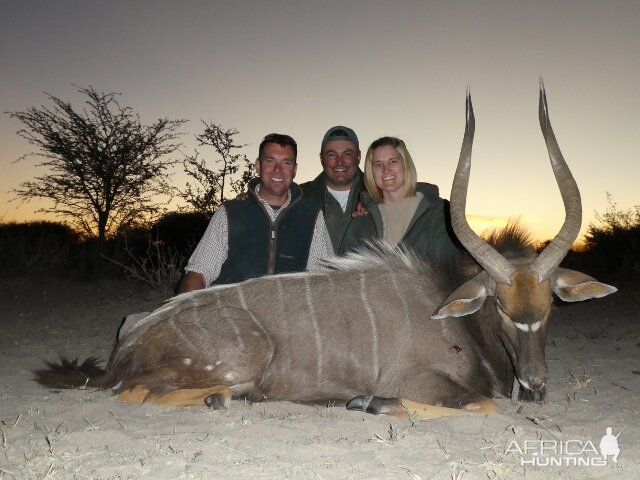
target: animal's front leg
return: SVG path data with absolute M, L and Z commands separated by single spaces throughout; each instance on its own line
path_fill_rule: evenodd
M 447 377 L 434 372 L 425 372 L 421 374 L 407 375 L 391 393 L 398 396 L 394 398 L 386 398 L 370 395 L 357 396 L 346 405 L 348 410 L 358 410 L 374 414 L 384 414 L 398 416 L 409 416 L 414 415 L 421 418 L 430 419 L 459 414 L 463 411 L 483 412 L 491 412 L 497 410 L 497 405 L 490 399 L 476 392 L 471 391 Z M 407 400 L 411 398 L 416 400 Z
M 414 401 L 395 398 L 389 398 L 367 395 L 364 395 L 355 397 L 349 401 L 346 407 L 349 410 L 355 410 L 377 415 L 389 415 L 401 417 L 414 416 L 424 419 L 433 419 L 445 416 L 455 415 L 460 413 L 464 410 L 419 403 Z

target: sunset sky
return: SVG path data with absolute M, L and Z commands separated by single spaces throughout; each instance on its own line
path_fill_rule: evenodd
M 540 240 L 554 236 L 565 218 L 561 199 L 550 168 L 537 117 L 539 75 L 545 80 L 552 124 L 562 150 L 582 191 L 584 217 L 583 230 L 607 205 L 607 191 L 623 210 L 639 203 L 640 162 L 636 158 L 640 149 L 640 4 L 638 0 L 586 1 L 324 1 L 270 0 L 252 1 L 60 1 L 6 0 L 0 20 L 0 106 L 3 112 L 21 110 L 47 102 L 45 91 L 80 106 L 83 99 L 72 84 L 122 93 L 121 104 L 131 106 L 147 124 L 160 117 L 189 119 L 183 130 L 184 153 L 191 153 L 203 119 L 239 130 L 238 142 L 250 144 L 244 152 L 254 160 L 261 137 L 270 132 L 289 133 L 299 142 L 297 182 L 313 179 L 321 169 L 318 157 L 322 135 L 331 125 L 344 124 L 357 130 L 363 151 L 378 136 L 395 135 L 404 139 L 418 167 L 418 179 L 439 185 L 442 197 L 448 198 L 464 130 L 464 95 L 469 84 L 476 114 L 476 136 L 467 211 L 480 229 L 519 215 Z M 4 113 L 0 116 L 0 222 L 52 217 L 33 214 L 38 204 L 10 202 L 12 189 L 43 171 L 35 169 L 36 158 L 15 164 L 15 160 L 32 149 L 16 132 L 22 125 Z M 173 182 L 180 186 L 187 180 L 178 169 Z

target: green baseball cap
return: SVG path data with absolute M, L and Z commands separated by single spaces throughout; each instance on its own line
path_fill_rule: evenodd
M 339 125 L 331 128 L 326 132 L 323 138 L 321 146 L 321 151 L 327 143 L 336 140 L 346 140 L 352 142 L 355 146 L 358 151 L 359 149 L 359 142 L 358 138 L 356 134 L 351 128 Z

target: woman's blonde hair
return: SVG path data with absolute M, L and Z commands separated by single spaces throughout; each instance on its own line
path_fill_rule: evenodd
M 365 159 L 365 173 L 364 177 L 365 185 L 372 199 L 377 203 L 383 203 L 383 191 L 376 185 L 373 173 L 373 167 L 372 163 L 373 153 L 375 149 L 385 146 L 391 146 L 397 150 L 403 162 L 405 171 L 405 197 L 415 196 L 416 192 L 417 174 L 415 165 L 410 155 L 404 142 L 400 139 L 396 137 L 385 136 L 374 141 L 368 148 Z

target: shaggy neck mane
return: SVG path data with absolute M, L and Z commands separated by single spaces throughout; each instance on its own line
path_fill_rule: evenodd
M 382 240 L 371 240 L 362 246 L 342 257 L 335 257 L 324 262 L 324 265 L 331 270 L 346 271 L 378 270 L 407 271 L 413 273 L 420 274 L 423 269 L 427 267 L 427 262 L 414 252 L 399 245 L 394 245 Z
M 493 230 L 486 235 L 485 241 L 491 245 L 508 260 L 519 258 L 528 259 L 536 258 L 536 254 L 530 232 L 524 227 L 520 225 L 518 220 L 510 221 L 504 228 Z
M 343 257 L 336 257 L 326 261 L 325 265 L 331 270 L 348 272 L 359 271 L 383 271 L 404 272 L 417 275 L 423 275 L 427 272 L 432 272 L 428 276 L 445 291 L 451 291 L 464 282 L 479 273 L 481 268 L 473 258 L 469 255 L 464 256 L 458 264 L 447 265 L 424 258 L 403 246 L 393 245 L 382 240 L 371 240 L 361 247 Z M 518 220 L 511 220 L 504 228 L 492 230 L 482 238 L 508 260 L 515 263 L 532 262 L 536 257 L 536 252 L 532 241 L 530 232 L 524 227 L 520 225 Z M 314 273 L 301 273 L 306 276 Z M 433 275 L 434 269 L 439 274 Z

